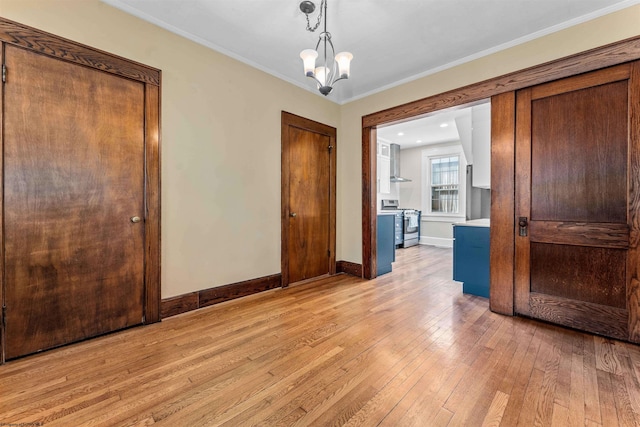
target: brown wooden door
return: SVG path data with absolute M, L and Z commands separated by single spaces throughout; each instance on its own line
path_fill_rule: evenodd
M 144 218 L 144 84 L 7 45 L 5 59 L 8 71 L 5 85 L 4 136 L 4 216 L 6 327 L 5 355 L 8 359 L 142 323 L 144 294 L 144 223 L 131 221 L 132 217 Z
M 282 180 L 282 262 L 283 286 L 312 278 L 335 273 L 335 145 L 336 133 L 334 128 L 283 112 L 282 121 Z
M 637 190 L 640 179 L 639 104 L 640 77 L 638 64 L 626 64 L 521 90 L 516 95 L 516 239 L 515 308 L 517 313 L 592 332 L 622 339 L 638 340 L 638 242 L 640 222 L 640 195 Z M 519 222 L 525 217 L 529 224 L 521 229 Z

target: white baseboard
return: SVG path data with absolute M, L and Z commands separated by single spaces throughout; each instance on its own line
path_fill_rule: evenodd
M 442 248 L 453 248 L 453 238 L 441 238 L 425 236 L 421 236 L 419 242 L 421 244 L 434 246 Z

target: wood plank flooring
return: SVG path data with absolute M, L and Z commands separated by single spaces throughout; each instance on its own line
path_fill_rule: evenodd
M 640 348 L 635 345 L 585 334 L 535 321 L 498 315 L 488 311 L 488 299 L 461 294 L 461 284 L 451 281 L 451 250 L 419 246 L 399 251 L 393 272 L 368 282 L 344 274 L 309 284 L 274 290 L 166 319 L 162 323 L 136 328 L 10 362 L 0 368 L 0 425 L 93 426 L 305 426 L 309 425 L 386 426 L 640 426 Z

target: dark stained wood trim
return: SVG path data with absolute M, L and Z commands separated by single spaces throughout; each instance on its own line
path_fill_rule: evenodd
M 377 240 L 376 232 L 377 228 L 377 184 L 376 180 L 377 172 L 377 128 L 363 127 L 362 134 L 362 233 L 363 242 L 362 255 L 362 261 L 363 277 L 367 279 L 374 279 L 377 275 L 377 248 L 376 244 Z
M 0 18 L 0 41 L 64 60 L 104 71 L 148 84 L 160 86 L 160 70 L 99 50 L 81 44 L 25 25 L 2 18 Z
M 344 273 L 352 275 L 358 277 L 362 277 L 362 273 L 363 269 L 361 264 L 354 263 L 347 261 L 341 260 L 336 262 L 336 273 Z
M 449 91 L 427 98 L 415 101 L 367 115 L 363 117 L 363 127 L 374 127 L 379 125 L 413 118 L 439 110 L 485 99 L 501 93 L 512 91 L 555 80 L 631 61 L 640 58 L 640 36 L 617 42 L 518 71 Z
M 628 340 L 633 342 L 640 343 L 640 222 L 640 88 L 640 61 L 636 61 L 632 68 L 629 81 L 629 134 L 629 157 L 628 174 L 629 178 L 628 221 L 630 236 L 627 257 L 627 299 L 628 321 Z
M 490 237 L 490 307 L 492 311 L 507 315 L 513 315 L 514 285 L 514 186 L 515 160 L 515 93 L 513 91 L 491 97 L 491 218 Z
M 337 170 L 337 131 L 334 127 L 286 112 L 282 110 L 281 115 L 281 233 L 281 256 L 282 286 L 286 288 L 289 284 L 288 272 L 289 268 L 288 244 L 289 238 L 289 195 L 290 191 L 289 182 L 290 176 L 288 143 L 289 145 L 288 128 L 291 126 L 321 134 L 330 138 L 330 144 L 333 148 L 330 152 L 330 195 L 329 200 L 330 206 L 329 248 L 330 252 L 329 261 L 329 274 L 336 274 L 336 232 Z
M 5 295 L 5 288 L 6 286 L 4 278 L 4 236 L 4 189 L 0 193 L 0 217 L 0 365 L 5 363 L 5 331 L 4 326 L 5 322 L 3 309 L 1 308 L 6 306 Z M 3 128 L 4 119 L 3 115 L 4 109 L 4 84 L 0 83 L 0 153 L 4 153 Z M 4 43 L 0 43 L 0 65 L 4 63 Z M 0 162 L 0 177 L 4 177 L 4 161 Z
M 587 223 L 564 222 L 542 221 L 530 221 L 529 226 L 530 241 L 535 242 L 587 246 L 607 248 L 627 249 L 629 246 L 629 228 L 627 224 L 604 223 Z
M 514 225 L 515 252 L 514 269 L 514 309 L 517 314 L 530 315 L 530 234 L 523 236 L 518 235 L 518 217 L 524 217 L 531 218 L 531 89 L 527 88 L 519 91 L 516 96 L 516 137 L 515 160 L 515 208 L 513 221 Z
M 280 287 L 282 284 L 281 280 L 283 276 L 280 274 L 273 275 L 222 286 L 199 291 L 199 306 L 203 307 L 219 303 L 233 299 Z
M 193 292 L 181 295 L 161 300 L 161 317 L 162 319 L 173 316 L 190 311 L 195 310 L 199 308 L 199 292 Z
M 569 299 L 531 292 L 530 297 L 530 314 L 537 318 L 573 328 L 623 340 L 627 340 L 628 335 L 627 318 L 627 310 L 582 301 L 578 304 L 574 301 Z M 594 317 L 594 313 L 599 314 Z
M 282 274 L 276 274 L 272 275 L 217 287 L 210 288 L 177 296 L 162 300 L 161 309 L 162 319 L 186 312 L 238 298 L 281 287 Z
M 556 60 L 497 77 L 367 115 L 362 117 L 362 253 L 363 277 L 368 278 L 376 277 L 370 273 L 375 266 L 375 249 L 376 245 L 375 224 L 375 202 L 372 210 L 371 203 L 376 197 L 375 176 L 375 151 L 371 150 L 370 132 L 378 126 L 394 122 L 404 121 L 448 108 L 467 104 L 543 83 L 640 59 L 640 35 Z M 501 264 L 499 276 L 491 279 L 492 285 L 496 280 L 501 283 L 501 296 L 492 298 L 491 309 L 504 314 L 512 314 L 513 310 L 507 301 L 509 293 L 507 286 L 509 279 L 509 265 L 515 269 L 515 264 L 509 261 L 509 249 L 505 246 L 501 255 Z M 495 162 L 492 158 L 492 169 L 496 167 L 508 172 L 503 179 L 515 179 L 513 175 L 509 178 L 508 171 L 513 159 L 509 159 L 508 153 Z M 501 239 L 508 239 L 510 234 L 512 243 L 515 236 L 515 217 L 508 221 L 502 220 L 502 226 L 507 227 L 509 223 L 514 224 L 512 231 L 502 231 Z M 637 287 L 638 297 L 636 303 L 638 307 L 638 315 L 634 321 L 637 326 L 638 337 L 640 337 L 640 273 L 638 273 Z M 498 215 L 514 214 L 514 210 L 507 201 L 502 200 L 504 211 Z M 494 219 L 500 206 L 492 207 L 492 228 L 495 227 Z M 492 186 L 499 184 L 492 178 Z M 492 245 L 497 241 L 494 234 Z M 506 240 L 501 244 L 509 246 Z M 492 274 L 498 274 L 494 268 Z M 498 164 L 503 161 L 508 163 Z
M 160 208 L 161 204 L 160 195 L 161 180 L 160 167 L 160 86 L 145 85 L 145 216 L 145 323 L 153 323 L 160 320 L 161 280 L 161 240 L 160 229 L 161 225 Z

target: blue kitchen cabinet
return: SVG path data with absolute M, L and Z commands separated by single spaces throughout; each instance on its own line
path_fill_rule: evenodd
M 392 271 L 392 263 L 395 258 L 395 215 L 391 214 L 377 215 L 377 275 L 379 276 L 388 273 Z
M 454 225 L 453 233 L 454 237 L 453 264 L 453 280 L 463 282 L 463 293 L 476 295 L 489 298 L 489 231 L 488 220 L 478 220 Z

